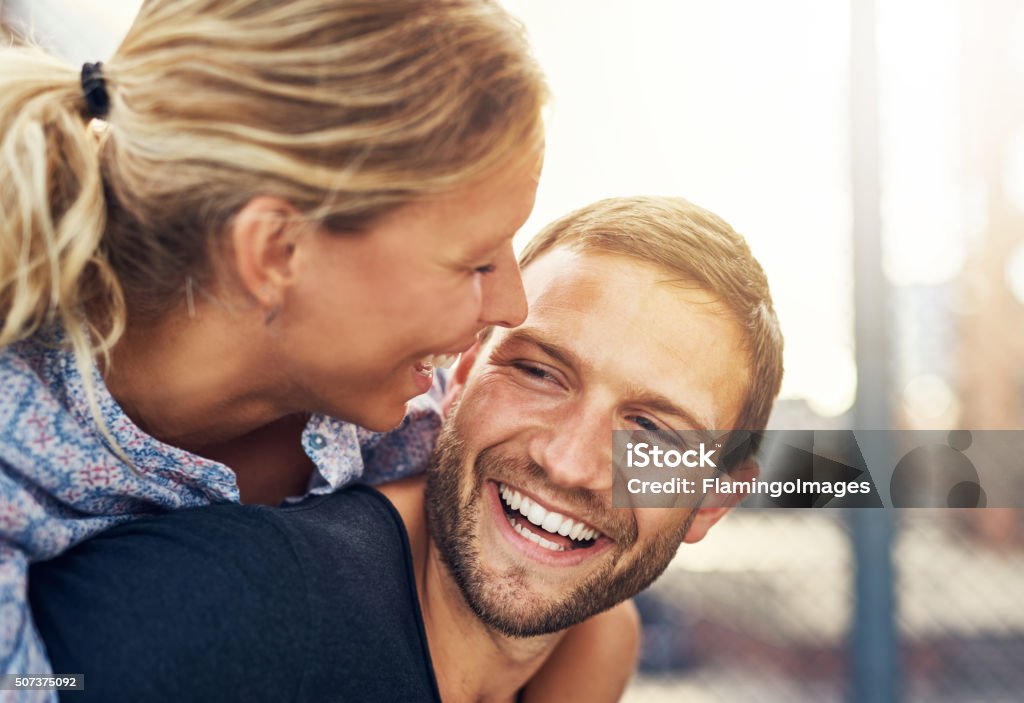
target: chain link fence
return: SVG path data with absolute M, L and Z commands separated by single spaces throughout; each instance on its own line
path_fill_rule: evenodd
M 701 544 L 683 546 L 675 560 L 658 582 L 636 599 L 645 623 L 641 667 L 624 700 L 631 702 L 690 701 L 812 701 L 819 703 L 850 700 L 850 634 L 854 615 L 853 562 L 847 514 L 840 510 L 769 511 L 737 510 L 716 526 Z M 1020 701 L 1024 684 L 1024 611 L 1019 594 L 1024 592 L 1024 532 L 1018 511 L 898 510 L 894 554 L 902 700 L 923 702 Z

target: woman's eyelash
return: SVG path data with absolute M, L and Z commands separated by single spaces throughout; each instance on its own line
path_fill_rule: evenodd
M 479 266 L 474 268 L 474 273 L 486 274 L 490 273 L 494 271 L 496 267 L 494 264 L 486 264 L 488 265 Z

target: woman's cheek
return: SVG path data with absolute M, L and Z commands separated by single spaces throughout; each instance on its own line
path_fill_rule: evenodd
M 434 325 L 438 329 L 446 328 L 449 334 L 455 333 L 464 337 L 466 328 L 476 325 L 481 316 L 482 306 L 482 299 L 478 285 L 470 285 L 435 298 L 423 301 L 432 309 L 426 318 L 438 321 L 442 319 L 449 321 L 446 325 Z

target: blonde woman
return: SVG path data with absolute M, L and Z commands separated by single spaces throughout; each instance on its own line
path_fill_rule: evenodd
M 396 435 L 373 435 L 402 423 L 407 401 L 431 388 L 433 367 L 470 346 L 482 327 L 521 323 L 527 309 L 510 240 L 532 209 L 542 152 L 543 81 L 518 27 L 495 2 L 472 0 L 343 1 L 149 0 L 110 62 L 71 68 L 35 49 L 5 48 L 0 55 L 0 557 L 0 673 L 45 674 L 49 667 L 24 602 L 27 564 L 54 556 L 102 529 L 136 515 L 224 501 L 270 503 L 334 489 L 360 476 L 380 481 L 420 469 L 440 421 L 428 403 L 411 413 Z

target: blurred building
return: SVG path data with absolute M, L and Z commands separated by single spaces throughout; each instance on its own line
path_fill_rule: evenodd
M 958 290 L 963 302 L 958 316 L 960 341 L 957 358 L 960 371 L 957 386 L 962 402 L 962 426 L 993 429 L 1019 429 L 1024 427 L 1024 52 L 1024 9 L 1019 2 L 996 0 L 983 3 L 961 3 L 964 30 L 962 83 L 964 176 L 973 197 L 974 210 L 969 253 Z

